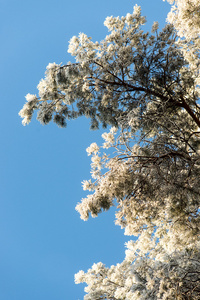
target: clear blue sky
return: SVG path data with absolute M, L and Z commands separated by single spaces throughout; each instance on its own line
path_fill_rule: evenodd
M 74 274 L 81 269 L 85 271 L 95 262 L 103 261 L 107 266 L 123 261 L 124 255 L 124 244 L 131 237 L 125 237 L 122 230 L 114 224 L 114 209 L 86 222 L 82 221 L 75 209 L 76 204 L 86 195 L 81 186 L 81 181 L 90 178 L 90 160 L 85 151 L 91 142 L 100 142 L 102 130 L 93 132 L 89 130 L 89 122 L 83 118 L 69 123 L 67 129 L 58 129 L 54 123 L 44 127 L 34 119 L 29 126 L 23 127 L 18 112 L 23 105 L 25 100 L 24 96 L 28 93 L 37 93 L 36 87 L 39 81 L 43 77 L 46 66 L 50 62 L 65 63 L 71 59 L 67 52 L 68 42 L 73 35 L 83 32 L 97 40 L 102 40 L 107 32 L 103 24 L 105 18 L 109 15 L 120 16 L 132 11 L 132 7 L 136 3 L 142 6 L 143 15 L 147 15 L 149 25 L 157 19 L 163 27 L 169 6 L 161 0 L 143 0 L 135 2 L 128 0 L 103 0 L 99 1 L 85 0 L 64 1 L 60 0 L 0 0 L 0 34 L 1 38 L 0 57 L 1 72 L 0 77 L 0 99 L 1 103 L 0 132 L 1 143 L 0 150 L 0 300 L 82 300 L 84 294 L 83 285 L 74 285 Z

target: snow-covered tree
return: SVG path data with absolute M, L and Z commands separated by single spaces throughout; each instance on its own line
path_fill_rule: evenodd
M 38 110 L 38 120 L 44 125 L 52 120 L 61 127 L 66 126 L 66 120 L 83 115 L 91 118 L 91 128 L 98 128 L 100 122 L 104 127 L 111 125 L 111 129 L 102 135 L 104 142 L 100 147 L 94 142 L 87 148 L 87 152 L 91 157 L 92 179 L 83 182 L 83 189 L 90 191 L 89 195 L 78 204 L 76 208 L 82 219 L 87 220 L 89 216 L 96 217 L 100 212 L 108 210 L 111 206 L 116 205 L 116 223 L 124 229 L 126 235 L 134 236 L 134 240 L 128 242 L 124 262 L 108 268 L 101 263 L 95 264 L 85 273 L 81 271 L 75 275 L 75 283 L 87 282 L 85 300 L 111 299 L 152 300 L 160 299 L 179 300 L 187 299 L 196 300 L 200 298 L 200 119 L 200 0 L 168 0 L 173 5 L 168 17 L 168 23 L 163 30 L 159 30 L 157 21 L 153 24 L 151 33 L 145 32 L 140 28 L 146 23 L 139 6 L 135 6 L 132 14 L 128 13 L 125 17 L 107 17 L 104 24 L 110 32 L 102 42 L 94 42 L 83 33 L 71 39 L 68 52 L 75 56 L 76 62 L 59 65 L 52 63 L 47 66 L 46 77 L 38 84 L 39 96 L 28 94 L 23 108 L 20 112 L 24 125 L 29 123 L 35 110 Z

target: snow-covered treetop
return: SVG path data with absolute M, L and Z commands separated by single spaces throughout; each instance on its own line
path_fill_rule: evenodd
M 75 57 L 76 62 L 63 65 L 51 63 L 47 66 L 45 78 L 38 84 L 39 95 L 27 95 L 25 104 L 20 113 L 24 126 L 30 122 L 34 111 L 38 111 L 38 120 L 45 125 L 52 120 L 61 127 L 66 126 L 66 120 L 84 115 L 91 118 L 91 128 L 98 128 L 100 122 L 104 127 L 111 125 L 111 129 L 102 135 L 104 141 L 101 146 L 93 143 L 86 149 L 91 158 L 91 179 L 83 181 L 83 189 L 91 192 L 76 207 L 82 219 L 87 220 L 90 216 L 97 217 L 100 212 L 108 210 L 112 206 L 116 205 L 116 223 L 122 227 L 127 235 L 132 235 L 138 240 L 128 242 L 125 259 L 121 264 L 107 268 L 101 263 L 95 264 L 85 273 L 81 270 L 75 277 L 76 283 L 87 282 L 85 300 L 114 299 L 127 300 L 175 300 L 200 300 L 200 113 L 200 0 L 167 0 L 173 5 L 168 17 L 168 23 L 163 30 L 159 31 L 158 23 L 154 22 L 151 33 L 141 30 L 146 20 L 141 14 L 141 8 L 136 5 L 132 12 L 123 17 L 107 17 L 104 24 L 108 29 L 109 33 L 102 42 L 95 42 L 83 32 L 70 40 L 68 52 Z

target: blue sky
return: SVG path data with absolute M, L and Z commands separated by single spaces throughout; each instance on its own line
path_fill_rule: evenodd
M 132 7 L 136 3 L 142 6 L 142 13 L 147 16 L 149 26 L 157 19 L 163 27 L 169 9 L 169 5 L 161 0 L 143 0 L 135 2 L 128 0 L 105 0 L 97 1 L 87 0 L 83 1 L 41 0 L 0 0 L 0 33 L 1 37 L 0 58 L 1 71 L 0 76 L 0 97 L 1 101 L 0 134 L 1 141 L 0 152 L 0 300 L 7 300 L 65 300 L 74 300 L 83 299 L 84 293 L 84 285 L 74 285 L 74 274 L 81 269 L 85 271 L 95 262 L 101 261 L 108 266 L 122 261 L 124 257 L 124 243 L 131 238 L 124 236 L 122 231 L 119 227 L 114 225 L 114 209 L 86 222 L 82 221 L 75 209 L 76 204 L 86 195 L 81 186 L 81 181 L 90 178 L 90 159 L 87 155 L 85 149 L 93 142 L 101 142 L 101 131 L 89 131 L 89 121 L 83 118 L 69 123 L 67 129 L 61 129 L 52 124 L 45 126 L 40 125 L 35 119 L 26 127 L 22 126 L 18 113 L 25 101 L 24 96 L 28 93 L 37 93 L 36 87 L 39 81 L 44 75 L 45 69 L 49 62 L 64 63 L 72 59 L 67 52 L 68 42 L 72 36 L 84 32 L 95 40 L 102 40 L 107 33 L 106 29 L 103 25 L 104 19 L 109 15 L 120 16 L 132 11 Z

